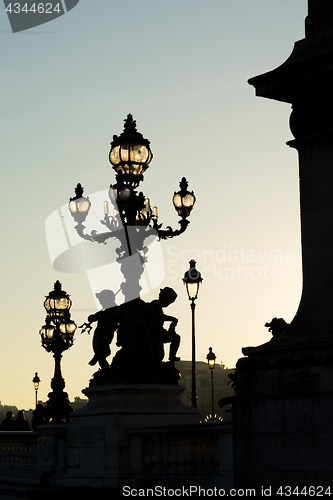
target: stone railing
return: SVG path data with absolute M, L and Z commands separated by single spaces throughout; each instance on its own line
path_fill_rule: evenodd
M 59 488 L 63 487 L 63 480 L 67 467 L 67 424 L 46 424 L 39 427 L 37 432 L 27 431 L 0 431 L 0 498 L 7 498 L 8 491 L 12 492 L 16 499 L 23 498 L 20 495 L 25 488 L 33 490 L 41 488 Z
M 148 480 L 150 484 L 155 476 L 157 482 L 159 476 L 170 476 L 170 483 L 177 477 L 184 485 L 184 477 L 187 477 L 190 483 L 201 482 L 204 476 L 209 476 L 211 481 L 215 476 L 220 485 L 224 482 L 226 487 L 232 487 L 233 467 L 232 438 L 232 423 L 227 421 L 220 423 L 201 424 L 143 428 L 135 428 L 127 429 L 130 439 L 130 463 L 131 483 L 137 486 L 144 485 Z
M 33 464 L 37 462 L 37 440 L 40 436 L 40 434 L 36 432 L 24 431 L 0 431 L 0 464 L 7 463 L 18 463 Z
M 120 450 L 125 457 L 126 473 L 124 477 L 133 488 L 164 484 L 170 487 L 196 485 L 211 487 L 218 486 L 227 490 L 233 487 L 232 422 L 227 420 L 217 423 L 202 423 L 198 424 L 142 427 L 128 427 L 125 431 L 128 437 L 128 445 Z M 15 490 L 18 485 L 28 485 L 32 488 L 46 487 L 63 487 L 67 468 L 67 425 L 48 424 L 40 427 L 37 432 L 0 432 L 0 498 L 2 488 Z

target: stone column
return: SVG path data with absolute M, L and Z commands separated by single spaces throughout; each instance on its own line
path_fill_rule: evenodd
M 318 31 L 322 17 L 327 20 L 333 16 L 333 6 L 331 1 L 315 0 L 309 2 L 309 14 L 306 20 L 306 38 L 297 42 L 291 55 L 281 66 L 270 72 L 250 79 L 249 83 L 255 87 L 258 96 L 293 104 L 290 120 L 290 129 L 296 140 L 288 141 L 289 146 L 297 149 L 299 155 L 300 201 L 302 250 L 303 286 L 302 295 L 298 311 L 291 325 L 281 338 L 272 339 L 270 346 L 279 343 L 297 343 L 302 340 L 314 341 L 331 339 L 333 331 L 333 199 L 333 101 L 332 97 L 333 71 L 333 21 L 322 31 Z
M 297 149 L 299 156 L 301 228 L 303 287 L 299 308 L 291 324 L 283 331 L 261 346 L 243 348 L 244 357 L 237 362 L 236 395 L 234 406 L 235 480 L 237 487 L 255 487 L 259 496 L 262 486 L 272 489 L 272 498 L 279 487 L 326 487 L 331 485 L 333 434 L 331 419 L 333 404 L 333 114 L 333 3 L 329 0 L 309 0 L 309 11 L 305 22 L 306 38 L 295 44 L 293 52 L 286 62 L 273 71 L 250 79 L 249 83 L 255 87 L 258 96 L 290 103 L 292 107 L 290 126 L 294 139 L 287 144 Z

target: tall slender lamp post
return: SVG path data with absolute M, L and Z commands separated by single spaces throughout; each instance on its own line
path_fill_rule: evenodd
M 69 405 L 68 394 L 64 392 L 65 382 L 61 373 L 61 363 L 62 353 L 70 348 L 73 344 L 73 339 L 76 328 L 76 324 L 70 319 L 70 308 L 72 304 L 70 297 L 62 288 L 61 282 L 57 281 L 54 285 L 54 290 L 49 293 L 44 302 L 44 306 L 47 312 L 47 316 L 45 320 L 45 324 L 40 331 L 42 345 L 47 352 L 52 352 L 55 362 L 55 369 L 51 384 L 52 391 L 48 395 L 49 399 L 45 409 L 45 417 L 47 421 L 52 420 L 53 423 L 61 423 L 67 421 L 68 416 L 72 409 Z
M 196 268 L 196 261 L 192 259 L 189 263 L 191 268 L 186 272 L 184 276 L 183 281 L 186 286 L 188 297 L 191 302 L 190 306 L 192 313 L 192 384 L 191 399 L 191 403 L 194 408 L 197 408 L 196 376 L 195 353 L 195 305 L 196 307 L 195 301 L 198 295 L 199 287 L 202 280 L 201 274 Z
M 37 409 L 38 398 L 38 394 L 39 384 L 41 380 L 40 379 L 37 372 L 35 372 L 35 375 L 32 381 L 34 385 L 35 391 L 35 406 Z
M 214 394 L 214 392 L 213 372 L 215 364 L 216 355 L 212 352 L 212 347 L 209 347 L 209 352 L 206 357 L 211 373 L 211 378 L 212 398 L 212 420 L 214 423 L 215 415 Z

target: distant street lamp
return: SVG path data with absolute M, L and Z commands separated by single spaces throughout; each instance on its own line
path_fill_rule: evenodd
M 214 423 L 215 414 L 214 395 L 213 373 L 213 372 L 215 364 L 216 355 L 212 352 L 212 347 L 209 347 L 209 352 L 206 358 L 208 360 L 208 364 L 211 371 L 211 378 L 212 398 L 212 420 Z
M 195 301 L 198 295 L 199 287 L 202 280 L 201 274 L 197 271 L 196 267 L 196 262 L 192 259 L 189 263 L 191 268 L 186 272 L 184 276 L 183 281 L 186 286 L 188 297 L 191 302 L 190 306 L 192 313 L 192 381 L 191 402 L 193 407 L 197 408 L 196 374 L 195 353 Z
M 35 372 L 35 375 L 32 381 L 34 385 L 35 391 L 35 407 L 37 407 L 38 399 L 38 394 L 39 384 L 41 380 L 40 379 L 37 372 Z
M 76 325 L 70 318 L 70 314 L 69 310 L 72 304 L 69 296 L 62 288 L 61 282 L 57 281 L 54 285 L 54 290 L 49 293 L 44 302 L 44 306 L 47 312 L 45 324 L 40 331 L 42 345 L 48 352 L 52 352 L 55 360 L 55 367 L 54 376 L 51 382 L 51 387 L 53 391 L 48 394 L 49 399 L 44 410 L 46 420 L 55 423 L 60 423 L 66 421 L 72 409 L 69 405 L 68 394 L 63 391 L 65 387 L 65 382 L 61 373 L 61 364 L 62 352 L 69 349 L 73 344 L 74 333 L 76 329 Z

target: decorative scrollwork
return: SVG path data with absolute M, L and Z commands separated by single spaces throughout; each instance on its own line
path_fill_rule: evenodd
M 173 230 L 171 226 L 166 226 L 168 227 L 164 230 L 161 229 L 162 225 L 154 224 L 154 228 L 157 232 L 158 235 L 161 240 L 165 240 L 169 238 L 172 238 L 181 234 L 185 231 L 189 223 L 189 220 L 182 218 L 179 222 L 179 223 L 181 227 L 177 230 Z

